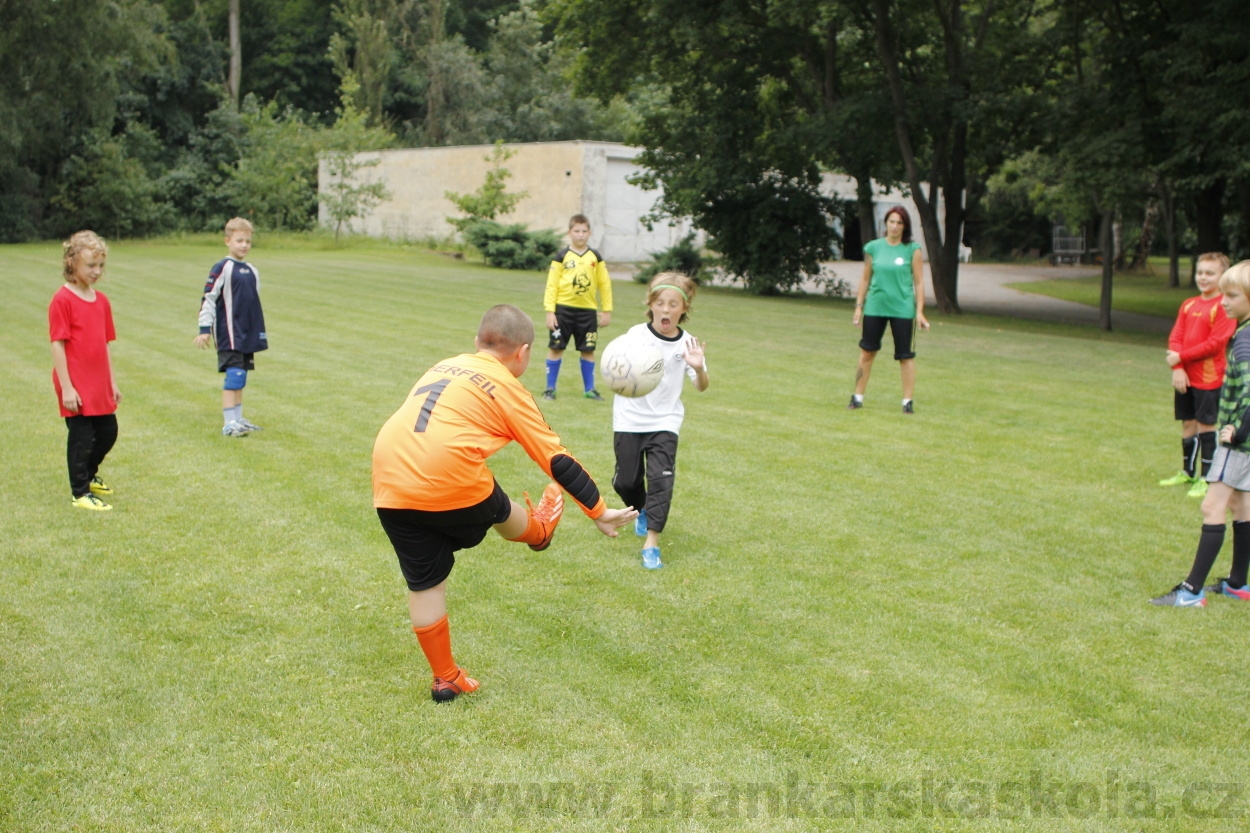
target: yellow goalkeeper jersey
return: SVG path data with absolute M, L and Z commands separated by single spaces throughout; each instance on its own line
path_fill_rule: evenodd
M 555 312 L 556 305 L 612 312 L 612 293 L 609 275 L 605 265 L 597 252 L 591 247 L 579 255 L 568 247 L 555 254 L 549 270 L 544 297 L 544 311 Z

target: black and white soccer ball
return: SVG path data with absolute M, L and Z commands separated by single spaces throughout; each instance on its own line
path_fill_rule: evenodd
M 616 338 L 602 351 L 599 362 L 599 371 L 607 387 L 617 394 L 631 398 L 644 396 L 654 390 L 663 377 L 664 365 L 663 355 L 659 348 L 639 338 L 626 334 Z

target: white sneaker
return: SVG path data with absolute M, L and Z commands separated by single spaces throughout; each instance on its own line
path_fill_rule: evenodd
M 251 432 L 241 421 L 233 421 L 223 426 L 221 434 L 226 437 L 243 437 Z

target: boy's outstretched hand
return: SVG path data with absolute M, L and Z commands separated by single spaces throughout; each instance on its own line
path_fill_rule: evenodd
M 194 341 L 195 345 L 201 349 L 206 349 L 208 346 L 211 338 L 211 334 L 205 334 L 201 333 L 195 337 Z
M 614 538 L 618 536 L 619 529 L 633 522 L 638 516 L 638 511 L 630 507 L 622 509 L 613 509 L 609 508 L 601 515 L 593 520 L 600 532 L 609 537 Z

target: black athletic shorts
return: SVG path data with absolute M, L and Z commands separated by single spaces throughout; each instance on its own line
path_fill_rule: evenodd
M 555 313 L 557 321 L 557 330 L 550 331 L 549 350 L 565 350 L 571 338 L 578 352 L 583 353 L 594 352 L 597 342 L 598 310 L 570 307 L 557 305 Z
M 218 360 L 219 372 L 223 373 L 229 368 L 234 367 L 249 371 L 254 370 L 254 353 L 246 353 L 230 350 L 218 350 Z
M 892 333 L 895 351 L 894 356 L 895 360 L 915 359 L 916 319 L 865 315 L 862 320 L 863 337 L 858 345 L 862 350 L 875 353 L 881 349 L 885 330 L 888 325 Z
M 402 572 L 409 590 L 418 591 L 436 587 L 449 576 L 455 561 L 453 553 L 457 550 L 472 548 L 480 543 L 492 526 L 507 520 L 511 511 L 510 499 L 496 481 L 491 496 L 477 505 L 448 511 L 428 511 L 408 509 L 377 508 L 378 517 L 396 552 Z
M 1220 389 L 1208 390 L 1196 389 L 1191 386 L 1185 393 L 1175 392 L 1174 397 L 1174 411 L 1175 419 L 1184 421 L 1193 420 L 1205 425 L 1216 425 L 1218 415 Z

